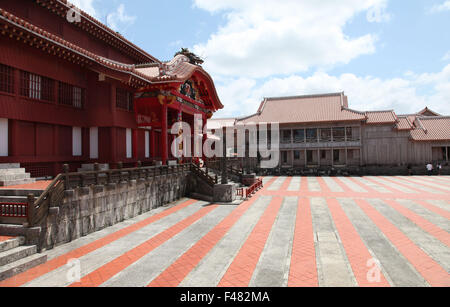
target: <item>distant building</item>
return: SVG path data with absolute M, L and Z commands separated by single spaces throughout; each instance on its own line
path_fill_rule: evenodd
M 370 166 L 393 166 L 424 165 L 430 162 L 448 163 L 450 156 L 450 117 L 440 115 L 427 108 L 415 114 L 405 115 L 397 115 L 393 110 L 383 111 L 372 111 L 362 112 L 349 108 L 347 96 L 342 93 L 287 97 L 267 98 L 263 100 L 256 114 L 247 117 L 234 119 L 234 125 L 269 123 L 278 122 L 280 126 L 280 167 L 307 168 L 349 167 Z M 222 119 L 212 119 L 211 123 L 215 121 L 221 123 Z M 226 119 L 227 125 L 231 119 Z

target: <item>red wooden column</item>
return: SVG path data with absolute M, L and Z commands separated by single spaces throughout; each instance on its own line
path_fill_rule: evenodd
M 162 108 L 162 112 L 161 116 L 162 120 L 162 132 L 161 137 L 162 157 L 162 164 L 166 166 L 168 159 L 168 123 L 167 125 L 168 120 L 167 115 L 168 117 L 168 109 L 167 104 L 163 104 Z

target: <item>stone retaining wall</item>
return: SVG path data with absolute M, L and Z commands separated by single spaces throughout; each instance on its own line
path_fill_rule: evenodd
M 151 210 L 175 201 L 186 195 L 188 172 L 169 175 L 165 175 L 149 179 L 141 179 L 115 184 L 85 187 L 66 191 L 64 201 L 59 207 L 50 209 L 50 213 L 46 220 L 40 225 L 41 230 L 38 238 L 28 238 L 28 243 L 37 244 L 40 250 L 50 249 L 54 247 L 74 240 L 113 225 L 135 217 Z

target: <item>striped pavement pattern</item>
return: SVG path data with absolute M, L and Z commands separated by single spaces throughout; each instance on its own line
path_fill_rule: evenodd
M 56 248 L 47 252 L 48 262 L 0 283 L 0 287 L 30 286 L 85 287 L 133 286 L 140 287 L 287 287 L 347 286 L 376 287 L 403 286 L 450 286 L 450 177 L 395 176 L 391 177 L 264 177 L 264 187 L 255 196 L 239 205 L 218 205 L 190 199 L 183 199 L 168 207 L 158 209 Z M 79 266 L 72 265 L 75 258 Z M 8 239 L 0 236 L 0 241 Z

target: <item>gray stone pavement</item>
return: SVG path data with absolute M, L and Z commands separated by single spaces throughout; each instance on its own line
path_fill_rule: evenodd
M 213 205 L 200 201 L 185 204 L 190 199 L 184 199 L 165 208 L 161 208 L 45 252 L 48 256 L 48 263 L 10 280 L 0 282 L 0 286 L 120 286 L 187 286 L 200 287 L 221 285 L 225 278 L 236 285 L 253 287 L 316 286 L 410 286 L 415 287 L 450 286 L 450 192 L 450 180 L 433 177 L 370 177 L 349 178 L 325 177 L 264 177 L 265 187 L 250 200 L 238 205 Z M 75 250 L 80 264 L 80 284 L 67 277 L 72 269 L 67 263 L 66 255 L 71 255 Z M 372 268 L 368 266 L 369 256 L 380 264 L 375 268 L 384 279 L 372 281 L 368 279 Z M 125 235 L 115 237 L 118 232 L 143 222 L 147 223 L 128 231 Z M 268 230 L 262 235 L 253 233 L 257 225 Z M 281 207 L 275 207 L 273 200 L 281 197 Z M 253 271 L 244 270 L 247 262 Z M 162 215 L 170 209 L 173 213 Z M 328 189 L 322 191 L 323 183 Z M 274 213 L 274 219 L 268 218 Z M 241 272 L 235 268 L 244 268 Z

